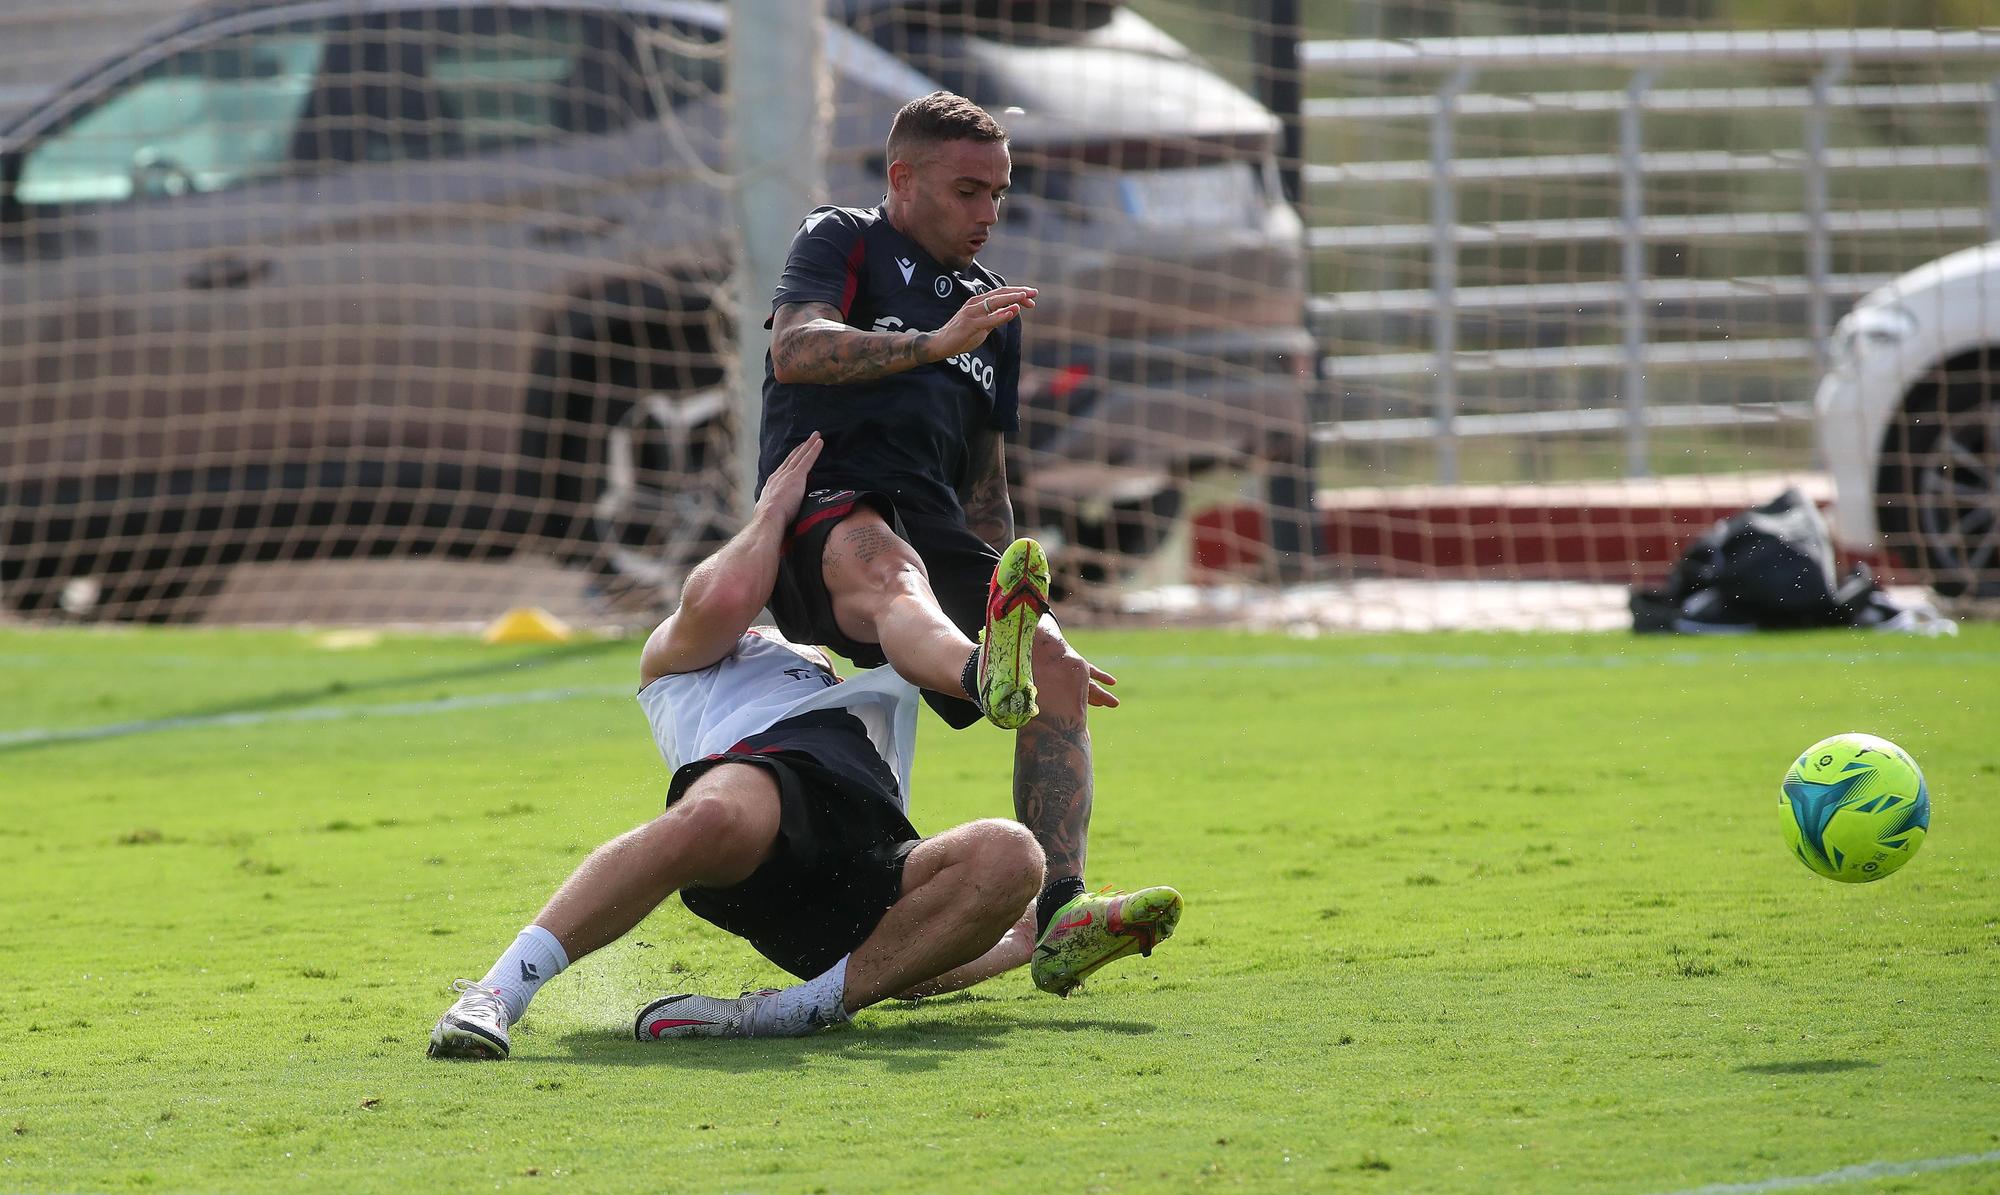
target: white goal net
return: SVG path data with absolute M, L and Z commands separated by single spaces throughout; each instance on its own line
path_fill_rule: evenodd
M 887 123 L 902 102 L 940 86 L 969 95 L 1010 130 L 1014 181 L 982 263 L 1043 292 L 1026 332 L 1020 431 L 1008 461 L 1020 529 L 1049 543 L 1071 609 L 1117 617 L 1229 617 L 1305 626 L 1616 625 L 1625 586 L 1653 579 L 1712 520 L 1797 485 L 1829 511 L 1848 553 L 1950 594 L 2000 593 L 2000 419 L 1988 383 L 1981 257 L 1907 280 L 1904 272 L 2000 235 L 2000 36 L 1951 30 L 1951 11 L 1899 29 L 1813 26 L 1782 6 L 1734 28 L 1663 0 L 1627 7 L 1156 0 L 838 0 L 797 10 L 823 30 L 822 79 L 730 78 L 731 6 L 716 0 L 383 0 L 220 5 L 10 2 L 0 12 L 0 597 L 16 617 L 240 622 L 462 621 L 533 603 L 586 622 L 642 624 L 670 603 L 682 572 L 735 528 L 744 504 L 741 337 L 764 337 L 735 271 L 793 223 L 743 217 L 731 122 L 809 93 L 827 98 L 824 198 L 861 207 L 881 198 Z M 1843 323 L 1857 298 L 1893 284 L 1899 291 Z

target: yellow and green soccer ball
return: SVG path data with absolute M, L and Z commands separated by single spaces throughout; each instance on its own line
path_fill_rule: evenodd
M 1849 732 L 1821 740 L 1802 753 L 1784 776 L 1781 792 L 1786 838 L 1794 853 L 1811 871 L 1848 884 L 1878 880 L 1898 870 L 1915 854 L 1928 834 L 1930 803 L 1922 771 L 1908 754 L 1884 738 Z

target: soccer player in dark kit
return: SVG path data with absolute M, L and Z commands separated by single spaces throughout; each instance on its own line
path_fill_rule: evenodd
M 1093 784 L 1087 707 L 1117 705 L 1112 679 L 1071 649 L 1048 610 L 1048 566 L 1039 544 L 1014 538 L 1002 437 L 1015 430 L 1023 316 L 1035 306 L 1036 290 L 1012 285 L 975 262 L 995 223 L 1012 174 L 1006 134 L 984 109 L 942 90 L 910 102 L 898 114 L 887 137 L 887 197 L 874 209 L 823 207 L 809 213 L 796 235 L 773 300 L 760 458 L 760 483 L 814 431 L 826 442 L 790 534 L 770 610 L 789 639 L 829 645 L 865 667 L 890 662 L 955 729 L 986 719 L 1016 732 L 1014 810 L 1046 852 L 1046 884 L 1023 920 L 1033 919 L 1032 976 L 1039 989 L 1065 995 L 1101 965 L 1152 947 L 1172 933 L 1182 907 L 1171 887 L 1090 893 L 1083 879 Z

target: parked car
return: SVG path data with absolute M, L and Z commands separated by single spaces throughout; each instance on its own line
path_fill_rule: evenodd
M 17 610 L 48 610 L 72 578 L 103 586 L 105 610 L 188 615 L 236 562 L 358 553 L 496 554 L 541 544 L 609 572 L 664 583 L 728 531 L 731 324 L 724 313 L 731 243 L 725 91 L 727 7 L 707 0 L 548 0 L 540 4 L 295 0 L 204 8 L 82 75 L 0 134 L 0 592 Z M 825 31 L 837 91 L 829 193 L 855 204 L 880 196 L 882 134 L 901 102 L 943 84 L 1008 115 L 1018 170 L 989 264 L 1043 290 L 1026 364 L 1016 484 L 1025 524 L 1057 527 L 1070 542 L 1145 552 L 1191 476 L 1218 465 L 1263 462 L 1296 481 L 1307 442 L 1305 392 L 1314 352 L 1305 328 L 1302 226 L 1276 188 L 1276 119 L 1150 24 L 1112 3 L 1042 6 L 1071 22 L 1015 35 L 932 0 L 920 13 L 882 2 L 851 5 Z M 1280 495 L 1303 512 L 1298 484 Z
M 1836 326 L 1831 345 L 1832 366 L 1816 392 L 1819 439 L 1835 483 L 1835 534 L 1851 548 L 1881 550 L 1946 596 L 2000 597 L 2000 241 L 1956 252 L 1911 271 L 1862 298 Z

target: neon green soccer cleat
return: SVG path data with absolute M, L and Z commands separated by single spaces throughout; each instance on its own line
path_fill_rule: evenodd
M 1148 956 L 1156 945 L 1172 935 L 1182 910 L 1182 897 L 1174 888 L 1161 886 L 1125 893 L 1109 888 L 1075 897 L 1057 912 L 1035 948 L 1030 971 L 1037 989 L 1065 996 L 1101 967 L 1135 952 Z
M 978 663 L 979 704 L 988 719 L 1004 729 L 1018 729 L 1039 713 L 1032 669 L 1035 630 L 1041 616 L 1049 609 L 1050 572 L 1046 554 L 1035 540 L 1024 538 L 1016 540 L 1001 556 L 990 584 Z

